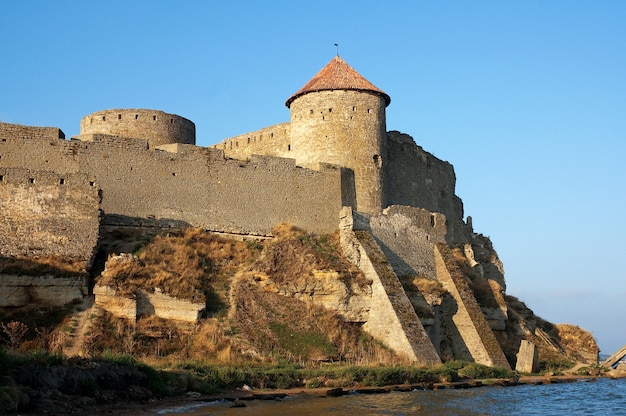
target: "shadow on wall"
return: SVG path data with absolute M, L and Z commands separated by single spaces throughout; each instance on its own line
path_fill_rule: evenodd
M 447 293 L 443 299 L 438 315 L 440 315 L 439 320 L 444 335 L 439 347 L 439 353 L 442 360 L 446 361 L 452 359 L 473 362 L 474 360 L 453 319 L 458 310 L 458 304 L 451 294 Z

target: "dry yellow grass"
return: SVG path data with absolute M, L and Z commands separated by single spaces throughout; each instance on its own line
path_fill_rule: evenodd
M 140 251 L 136 260 L 128 258 L 114 263 L 110 261 L 99 283 L 116 287 L 124 294 L 130 294 L 140 287 L 150 290 L 157 288 L 172 296 L 183 299 L 197 300 L 211 293 L 223 291 L 228 281 L 239 267 L 249 264 L 259 253 L 257 248 L 240 241 L 225 239 L 195 228 L 190 228 L 178 233 L 157 236 Z
M 31 258 L 15 257 L 0 257 L 0 274 L 44 275 L 47 274 L 60 277 L 71 276 L 82 276 L 87 274 L 86 267 L 86 262 L 83 260 L 70 259 L 52 256 L 40 257 L 35 259 Z

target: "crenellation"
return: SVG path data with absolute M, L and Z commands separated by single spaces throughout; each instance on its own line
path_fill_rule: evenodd
M 149 147 L 153 148 L 162 144 L 181 143 L 195 145 L 195 124 L 189 120 L 174 114 L 169 114 L 162 111 L 145 109 L 113 109 L 96 112 L 85 116 L 80 123 L 80 135 L 97 134 L 121 137 L 127 139 L 142 139 L 147 140 Z

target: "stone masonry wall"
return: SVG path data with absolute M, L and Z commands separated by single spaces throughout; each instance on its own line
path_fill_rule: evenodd
M 318 162 L 336 164 L 353 170 L 356 192 L 356 211 L 370 213 L 378 213 L 386 206 L 383 197 L 383 168 L 386 159 L 384 142 L 386 138 L 385 112 L 386 102 L 382 96 L 368 92 L 348 90 L 332 90 L 305 94 L 297 98 L 290 104 L 291 126 L 291 155 L 299 166 L 315 168 Z
M 435 279 L 435 272 L 433 248 L 434 244 L 440 242 L 445 242 L 446 230 L 446 219 L 444 215 L 439 213 L 433 213 L 424 209 L 412 207 L 395 205 L 387 208 L 379 215 L 371 216 L 369 220 L 370 229 L 398 276 L 417 276 L 425 278 Z
M 367 321 L 363 326 L 364 330 L 397 353 L 420 365 L 428 366 L 442 363 L 435 349 L 402 287 L 401 283 L 381 250 L 369 232 L 362 230 L 353 231 L 354 221 L 351 208 L 344 208 L 341 212 L 340 234 L 342 250 L 349 259 L 362 270 L 366 278 L 372 280 L 372 290 L 369 313 Z
M 223 150 L 226 157 L 241 160 L 248 160 L 253 154 L 280 157 L 294 157 L 290 155 L 291 149 L 291 125 L 287 122 L 268 127 L 252 132 L 225 139 L 220 143 L 213 146 L 214 148 Z
M 464 345 L 477 363 L 489 366 L 500 366 L 510 369 L 508 362 L 497 340 L 485 318 L 464 277 L 456 263 L 450 250 L 447 245 L 440 243 L 435 245 L 435 262 L 438 279 L 446 290 L 451 294 L 456 304 L 456 308 L 446 308 L 450 311 L 454 311 L 452 318 L 456 330 L 461 339 L 453 339 L 452 344 L 458 346 Z
M 445 214 L 447 220 L 448 234 L 446 239 L 449 244 L 467 243 L 466 230 L 463 220 L 463 208 L 462 201 L 455 194 L 455 187 L 456 179 L 453 166 L 447 162 L 441 160 L 417 146 L 410 136 L 391 130 L 387 135 L 387 160 L 385 166 L 385 180 L 386 198 L 388 205 L 403 205 L 423 208 L 429 211 Z
M 21 138 L 55 139 L 64 139 L 65 135 L 59 128 L 51 127 L 36 127 L 5 123 L 0 122 L 0 142 L 4 140 L 8 137 Z
M 51 172 L 4 168 L 0 167 L 0 256 L 27 256 L 32 257 L 50 255 L 87 262 L 91 261 L 98 238 L 100 216 L 99 211 L 100 199 L 96 183 L 85 175 L 69 173 L 63 174 Z
M 80 140 L 70 140 L 6 137 L 0 144 L 0 167 L 52 171 L 59 175 L 82 172 L 92 176 L 102 193 L 102 208 L 106 216 L 116 216 L 176 220 L 218 231 L 267 235 L 278 222 L 288 222 L 316 233 L 328 233 L 337 229 L 339 211 L 342 205 L 342 169 L 334 166 L 322 164 L 319 171 L 295 167 L 295 160 L 261 156 L 252 156 L 249 162 L 226 159 L 222 150 L 180 144 L 162 146 L 175 152 L 149 149 L 145 140 L 129 139 L 103 135 L 83 135 Z
M 195 144 L 195 124 L 189 120 L 180 116 L 156 110 L 138 109 L 112 109 L 96 112 L 85 116 L 80 123 L 80 135 L 99 134 L 141 139 L 148 141 L 150 148 L 163 144 L 176 143 Z

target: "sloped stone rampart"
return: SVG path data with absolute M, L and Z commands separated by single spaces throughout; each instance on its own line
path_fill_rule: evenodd
M 437 278 L 443 286 L 452 296 L 456 303 L 456 311 L 452 317 L 454 323 L 463 342 L 476 362 L 489 366 L 499 366 L 511 369 L 503 352 L 483 314 L 473 294 L 447 245 L 440 243 L 435 245 L 435 262 Z
M 369 232 L 362 230 L 352 231 L 353 221 L 350 208 L 341 211 L 342 219 L 340 228 L 342 249 L 349 260 L 356 264 L 363 272 L 366 278 L 372 280 L 372 294 L 369 315 L 363 329 L 375 338 L 384 343 L 397 353 L 403 355 L 419 365 L 429 366 L 442 363 L 437 353 L 406 295 L 398 278 L 381 250 Z

